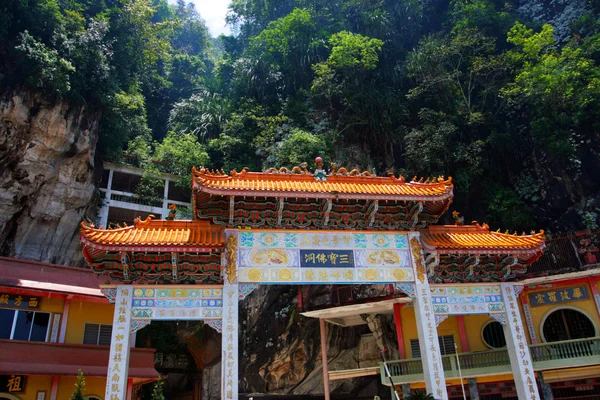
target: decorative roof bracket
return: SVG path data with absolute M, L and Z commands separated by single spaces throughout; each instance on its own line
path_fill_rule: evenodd
M 323 226 L 325 227 L 328 225 L 330 216 L 330 212 L 332 208 L 332 199 L 330 198 L 328 199 L 326 199 L 326 201 L 324 204 L 323 211 L 324 217 Z
M 285 206 L 284 199 L 284 197 L 280 197 L 278 200 L 277 215 L 277 227 L 281 227 L 282 223 L 284 206 Z
M 511 272 L 511 267 L 516 265 L 518 263 L 519 259 L 517 256 L 513 255 L 514 256 L 508 256 L 512 258 L 512 259 L 506 266 L 507 271 L 505 275 L 504 274 L 503 279 L 507 279 L 510 276 Z
M 123 274 L 124 280 L 129 280 L 129 257 L 127 253 L 125 252 L 121 252 L 121 262 L 123 269 Z
M 235 206 L 234 208 L 235 202 L 235 196 L 231 195 L 229 201 L 229 226 L 231 227 L 233 226 L 234 218 L 234 212 Z
M 474 273 L 474 267 L 480 264 L 480 257 L 478 254 L 474 256 L 474 262 L 468 266 L 469 270 L 469 274 L 466 276 L 470 278 L 473 277 Z
M 177 253 L 175 252 L 171 252 L 171 259 L 172 271 L 172 275 L 173 281 L 177 281 L 178 270 L 177 269 Z
M 426 266 L 429 279 L 433 279 L 435 275 L 435 269 L 440 263 L 440 255 L 437 253 L 431 253 L 426 256 L 425 261 Z
M 419 216 L 420 214 L 423 210 L 424 206 L 422 201 L 418 201 L 411 209 L 410 213 L 412 216 L 412 220 L 411 229 L 415 229 L 415 228 L 419 221 Z
M 378 200 L 373 200 L 369 206 L 367 211 L 369 220 L 368 225 L 370 227 L 372 227 L 375 221 L 375 218 L 379 207 L 379 203 Z

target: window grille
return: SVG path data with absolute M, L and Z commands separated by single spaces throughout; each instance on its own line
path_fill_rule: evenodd
M 492 321 L 485 325 L 483 329 L 482 336 L 484 341 L 489 347 L 494 348 L 502 348 L 506 346 L 506 341 L 502 324 L 496 321 Z
M 560 309 L 551 313 L 544 322 L 543 329 L 544 336 L 547 342 L 553 342 L 558 341 L 579 339 L 595 336 L 595 329 L 593 324 L 585 314 L 572 309 Z
M 84 333 L 83 344 L 102 345 L 110 345 L 111 338 L 112 334 L 112 325 L 85 323 Z
M 438 336 L 438 340 L 440 348 L 441 354 L 442 355 L 456 354 L 456 351 L 454 337 L 453 335 L 447 335 L 443 336 Z M 410 342 L 412 357 L 415 358 L 420 358 L 421 356 L 419 344 L 419 339 L 411 339 Z

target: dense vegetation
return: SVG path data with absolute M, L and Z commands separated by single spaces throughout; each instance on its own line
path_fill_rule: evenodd
M 523 230 L 541 226 L 554 229 L 599 228 L 600 41 L 599 6 L 595 0 L 586 5 L 588 11 L 559 39 L 552 26 L 533 22 L 517 12 L 517 0 L 455 0 L 449 1 L 375 0 L 233 0 L 228 19 L 236 35 L 212 39 L 196 10 L 182 1 L 170 6 L 163 0 L 7 0 L 0 7 L 0 54 L 3 83 L 10 85 L 24 85 L 44 92 L 49 98 L 62 98 L 101 113 L 101 138 L 98 151 L 106 156 L 126 150 L 150 165 L 149 160 L 167 161 L 171 172 L 186 176 L 192 164 L 228 169 L 293 166 L 319 155 L 339 165 L 415 176 L 453 175 L 456 186 L 456 209 L 468 210 L 466 218 L 485 220 L 495 226 Z

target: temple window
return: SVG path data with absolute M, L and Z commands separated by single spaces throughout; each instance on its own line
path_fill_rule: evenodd
M 172 180 L 169 184 L 168 196 L 168 200 L 178 201 L 180 202 L 189 203 L 191 198 L 191 192 L 189 189 L 181 187 L 176 185 Z
M 446 335 L 444 336 L 438 336 L 438 338 L 441 354 L 442 355 L 456 354 L 456 350 L 455 343 L 453 335 Z M 419 344 L 419 339 L 411 339 L 410 342 L 412 357 L 415 358 L 420 358 L 421 356 Z
M 83 344 L 100 345 L 110 345 L 111 338 L 112 332 L 112 325 L 86 323 L 84 330 Z
M 111 190 L 114 190 L 123 192 L 134 193 L 135 189 L 141 180 L 141 176 L 114 171 L 113 176 Z
M 488 347 L 493 348 L 504 348 L 506 345 L 506 341 L 502 325 L 496 321 L 490 321 L 483 327 L 482 334 L 482 338 L 484 342 Z
M 596 330 L 592 321 L 583 313 L 571 308 L 562 308 L 553 311 L 548 315 L 543 322 L 542 329 L 543 337 L 546 342 L 553 342 L 586 338 L 596 336 Z
M 50 319 L 50 314 L 48 313 L 33 311 L 25 311 L 6 309 L 0 309 L 0 339 L 6 339 L 43 342 L 46 341 Z

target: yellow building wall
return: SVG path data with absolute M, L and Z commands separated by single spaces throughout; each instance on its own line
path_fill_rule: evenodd
M 464 315 L 463 317 L 467 339 L 469 346 L 470 352 L 475 352 L 489 350 L 490 348 L 484 343 L 482 334 L 484 326 L 489 322 L 494 320 L 486 314 L 478 314 L 476 315 Z
M 482 331 L 485 324 L 493 320 L 486 314 L 484 315 L 467 315 L 463 316 L 469 349 L 469 351 L 482 351 L 490 349 L 484 343 L 482 337 Z M 410 339 L 418 339 L 415 316 L 413 307 L 403 307 L 401 311 L 401 320 L 405 350 L 407 358 L 413 358 L 410 346 Z M 437 331 L 439 336 L 453 335 L 458 348 L 459 353 L 464 352 L 461 341 L 460 334 L 458 327 L 458 318 L 454 316 L 449 317 L 438 326 Z
M 39 311 L 62 314 L 64 306 L 64 299 L 60 298 L 45 297 L 41 299 L 40 304 Z
M 99 303 L 85 302 L 76 300 L 71 302 L 70 304 L 65 341 L 66 343 L 81 344 L 83 341 L 83 336 L 85 323 L 105 324 L 112 325 L 113 321 L 113 315 L 114 305 L 107 303 Z
M 562 308 L 571 308 L 584 313 L 590 318 L 596 328 L 596 334 L 599 334 L 598 328 L 600 325 L 600 318 L 589 285 L 585 284 L 589 297 L 587 300 L 573 301 L 554 304 L 539 306 L 532 306 L 530 303 L 530 308 L 532 317 L 532 321 L 535 331 L 535 333 L 539 343 L 543 343 L 542 330 L 542 323 L 545 315 L 550 313 L 548 312 Z M 526 293 L 527 296 L 540 292 L 551 290 L 559 291 L 563 288 L 567 288 L 575 286 L 582 286 L 583 284 L 574 285 L 570 284 L 568 285 L 563 285 L 550 288 L 541 288 L 538 290 L 531 290 Z M 523 317 L 523 324 L 526 325 L 525 317 Z M 521 308 L 521 312 L 523 316 L 522 307 Z

